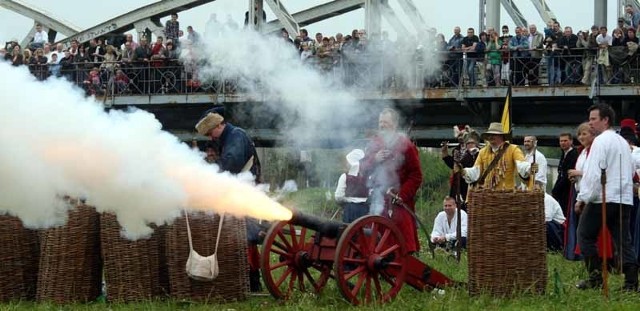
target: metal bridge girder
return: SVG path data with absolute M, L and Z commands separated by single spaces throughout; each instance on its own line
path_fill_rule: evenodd
M 427 25 L 424 19 L 415 5 L 412 0 L 398 0 L 398 2 L 404 12 L 408 17 L 411 23 L 412 23 L 418 34 L 426 33 L 427 29 Z
M 299 26 L 294 17 L 290 14 L 286 8 L 280 0 L 265 0 L 265 1 L 277 18 L 283 25 L 283 26 L 289 33 L 291 35 L 295 37 L 299 32 Z
M 396 31 L 399 34 L 407 34 L 410 32 L 409 31 L 404 25 L 395 13 L 393 9 L 387 4 L 389 3 L 383 3 L 380 8 L 381 12 L 383 16 Z
M 358 9 L 362 8 L 366 0 L 335 0 L 292 14 L 293 19 L 298 23 L 299 27 L 303 27 L 310 24 Z M 262 28 L 262 32 L 269 33 L 276 31 L 283 27 L 283 26 L 280 20 L 274 20 L 269 22 Z
M 0 0 L 0 6 L 26 17 L 33 19 L 37 23 L 42 24 L 43 29 L 61 33 L 68 36 L 72 35 L 80 31 L 79 27 L 75 26 L 70 23 L 59 18 L 53 17 L 53 15 L 43 10 L 30 5 L 13 0 Z M 35 33 L 35 23 L 32 28 L 20 43 L 23 47 L 32 40 Z
M 546 0 L 531 0 L 532 3 L 546 24 L 547 23 L 548 23 L 556 18 L 555 14 L 552 12 L 550 8 L 545 1 Z
M 516 25 L 517 26 L 522 26 L 526 27 L 528 26 L 526 18 L 524 16 L 513 1 L 514 0 L 501 0 L 502 5 L 510 16 Z
M 103 22 L 97 25 L 70 35 L 66 38 L 58 42 L 68 46 L 73 39 L 77 40 L 81 43 L 115 32 L 123 33 L 135 28 L 134 24 L 141 21 L 145 21 L 149 19 L 154 20 L 164 17 L 172 13 L 187 10 L 216 0 L 165 0 L 155 2 Z

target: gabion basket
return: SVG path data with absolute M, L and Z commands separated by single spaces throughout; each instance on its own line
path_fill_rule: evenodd
M 189 247 L 186 224 L 184 215 L 166 228 L 166 248 L 165 252 L 169 275 L 169 280 L 171 297 L 176 299 L 203 302 L 225 302 L 246 300 L 249 291 L 248 274 L 246 225 L 244 219 L 226 216 L 223 225 L 219 242 L 217 255 L 220 273 L 216 279 L 210 282 L 193 280 L 185 273 L 185 267 L 189 254 Z M 206 213 L 190 213 L 189 218 L 194 248 L 200 255 L 207 256 L 213 254 L 215 245 L 220 216 Z
M 0 302 L 16 300 L 31 300 L 35 299 L 38 272 L 39 256 L 39 252 L 38 237 L 36 231 L 24 228 L 21 220 L 16 217 L 5 215 L 0 215 Z
M 167 275 L 166 265 L 163 266 L 160 257 L 161 244 L 163 243 L 162 230 L 155 228 L 154 232 L 149 238 L 132 241 L 121 237 L 121 228 L 114 214 L 104 213 L 100 217 L 100 229 L 102 257 L 104 262 L 104 278 L 108 300 L 115 302 L 128 302 L 146 300 L 159 296 L 168 295 L 168 288 L 167 277 L 162 278 L 161 275 Z M 164 284 L 161 279 L 165 280 Z
M 99 215 L 93 207 L 80 205 L 69 212 L 67 224 L 61 227 L 45 230 L 41 234 L 41 249 L 37 294 L 37 301 L 49 301 L 57 303 L 86 302 L 95 300 L 101 293 L 102 281 L 102 264 L 100 248 L 100 234 Z
M 469 274 L 469 291 L 471 295 L 486 293 L 495 296 L 511 296 L 523 293 L 533 293 L 540 294 L 544 293 L 547 281 L 546 242 L 544 204 L 544 193 L 539 191 L 528 192 L 520 191 L 497 191 L 486 189 L 475 189 L 469 192 L 468 254 Z

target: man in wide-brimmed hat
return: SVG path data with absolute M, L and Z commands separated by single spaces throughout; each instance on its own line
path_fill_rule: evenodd
M 499 190 L 510 190 L 515 188 L 515 182 L 516 174 L 525 178 L 529 176 L 529 172 L 533 166 L 534 170 L 538 164 L 532 164 L 526 161 L 523 153 L 518 147 L 507 142 L 505 138 L 508 134 L 503 132 L 501 123 L 494 122 L 490 124 L 488 130 L 482 134 L 482 138 L 489 143 L 480 150 L 478 157 L 473 167 L 463 169 L 457 166 L 456 170 L 461 170 L 464 178 L 468 183 L 474 183 L 481 187 Z
M 252 140 L 243 129 L 225 121 L 223 107 L 215 107 L 205 112 L 195 127 L 199 135 L 206 136 L 217 142 L 220 149 L 219 156 L 216 162 L 223 171 L 227 171 L 233 174 L 237 174 L 245 172 L 250 172 L 256 177 L 256 183 L 260 183 L 260 164 L 254 144 Z M 261 291 L 259 253 L 257 246 L 260 241 L 260 233 L 261 229 L 256 220 L 247 217 L 246 222 L 247 228 L 248 250 L 250 290 L 253 292 Z

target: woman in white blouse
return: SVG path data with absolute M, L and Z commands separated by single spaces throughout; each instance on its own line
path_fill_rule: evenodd
M 577 129 L 577 138 L 581 145 L 581 151 L 576 162 L 575 168 L 568 170 L 569 179 L 573 183 L 575 190 L 572 196 L 575 204 L 575 196 L 579 191 L 579 181 L 583 174 L 584 164 L 589 152 L 592 143 L 595 138 L 594 132 L 589 126 L 587 122 L 583 122 Z M 573 204 L 571 204 L 567 211 L 565 226 L 564 247 L 564 257 L 569 260 L 581 260 L 581 256 L 579 251 L 577 248 L 577 236 L 576 232 L 579 215 L 576 215 Z

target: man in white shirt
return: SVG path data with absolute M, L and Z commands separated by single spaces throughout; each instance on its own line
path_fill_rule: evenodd
M 547 182 L 547 161 L 545 156 L 541 152 L 537 150 L 537 138 L 534 136 L 525 136 L 524 139 L 523 145 L 525 156 L 525 160 L 530 163 L 538 163 L 538 169 L 535 176 L 534 183 L 535 187 L 545 191 Z
M 346 159 L 349 165 L 349 169 L 347 173 L 342 174 L 339 178 L 337 187 L 334 195 L 335 199 L 343 208 L 343 215 L 342 222 L 349 223 L 367 214 L 369 210 L 367 202 L 368 192 L 366 181 L 363 176 L 359 175 L 360 162 L 364 157 L 364 152 L 360 149 L 355 149 L 347 154 Z
M 438 214 L 435 219 L 431 236 L 431 242 L 440 247 L 450 250 L 455 246 L 457 234 L 456 235 L 457 223 L 458 223 L 456 202 L 454 198 L 448 196 L 444 198 L 443 207 L 443 211 Z M 461 235 L 460 239 L 461 247 L 466 248 L 468 218 L 465 211 L 461 210 Z
M 622 262 L 622 269 L 625 276 L 623 290 L 637 292 L 638 282 L 638 266 L 636 261 L 634 248 L 629 231 L 629 219 L 631 210 L 633 206 L 633 183 L 632 179 L 633 169 L 631 154 L 628 143 L 612 129 L 615 113 L 611 107 L 605 104 L 596 104 L 589 107 L 589 125 L 597 135 L 591 146 L 589 154 L 584 165 L 583 176 L 580 182 L 580 191 L 577 197 L 575 209 L 582 214 L 578 226 L 578 242 L 585 260 L 586 267 L 589 274 L 589 278 L 577 284 L 578 289 L 600 288 L 603 284 L 601 262 L 596 245 L 597 238 L 602 229 L 602 217 L 605 217 L 606 223 Z M 603 192 L 606 197 L 605 205 L 606 209 L 605 215 L 602 214 Z M 601 185 L 601 176 L 604 172 L 606 178 L 605 185 Z
M 48 32 L 44 31 L 41 24 L 36 24 L 36 30 L 34 34 L 33 40 L 30 47 L 32 49 L 43 48 L 44 44 L 48 42 Z
M 566 220 L 560 205 L 550 194 L 544 193 L 545 221 L 547 240 L 547 249 L 550 251 L 562 251 L 564 243 L 564 229 L 563 225 Z

